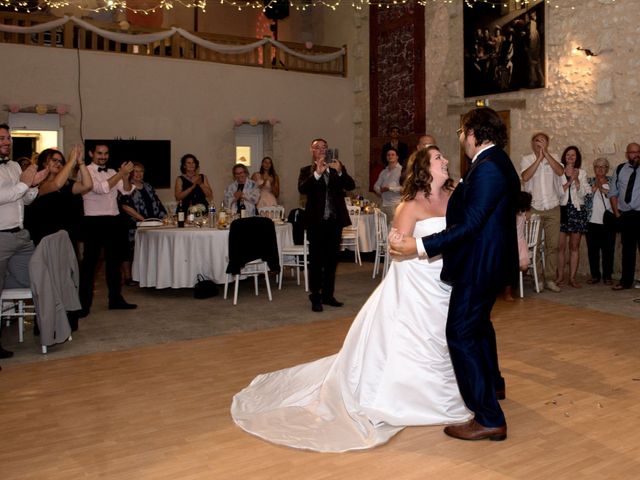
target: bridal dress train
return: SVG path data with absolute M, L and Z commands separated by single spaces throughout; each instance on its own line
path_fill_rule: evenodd
M 367 449 L 384 443 L 406 426 L 460 423 L 472 418 L 461 398 L 449 356 L 445 335 L 445 327 L 451 288 L 440 281 L 441 259 L 415 259 L 393 262 L 385 279 L 371 295 L 354 320 L 339 353 L 305 364 L 257 376 L 250 385 L 234 396 L 230 412 L 236 424 L 246 431 L 270 442 L 296 448 L 327 452 Z M 442 230 L 446 225 L 443 216 L 418 221 L 413 236 L 420 237 Z

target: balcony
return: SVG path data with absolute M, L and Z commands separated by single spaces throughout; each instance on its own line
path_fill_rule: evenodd
M 315 45 L 311 49 L 300 43 L 275 41 L 267 37 L 263 39 L 187 31 L 179 28 L 163 30 L 133 27 L 124 32 L 117 25 L 72 17 L 63 18 L 43 15 L 0 12 L 0 42 L 50 48 L 62 48 L 109 52 L 116 54 L 138 55 L 209 62 L 337 76 L 347 76 L 347 56 L 346 45 L 341 48 Z M 27 33 L 24 27 L 31 27 Z

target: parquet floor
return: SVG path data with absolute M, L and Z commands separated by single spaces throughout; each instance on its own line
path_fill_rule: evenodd
M 367 479 L 555 479 L 640 478 L 640 330 L 637 319 L 553 304 L 532 297 L 524 302 L 498 303 L 495 315 L 502 369 L 507 381 L 507 399 L 502 403 L 509 423 L 509 438 L 504 442 L 464 442 L 447 438 L 438 427 L 414 427 L 405 429 L 388 444 L 370 451 L 340 454 L 318 454 L 275 446 L 248 435 L 234 426 L 229 414 L 230 398 L 259 372 L 279 369 L 336 352 L 349 326 L 350 318 L 168 344 L 8 367 L 0 373 L 0 479 L 15 479 Z

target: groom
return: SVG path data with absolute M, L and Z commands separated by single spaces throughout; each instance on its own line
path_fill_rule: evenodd
M 467 406 L 475 415 L 474 419 L 464 424 L 447 426 L 444 430 L 447 435 L 464 440 L 505 440 L 507 432 L 506 421 L 497 398 L 504 398 L 504 382 L 499 371 L 494 330 L 489 316 L 498 294 L 516 273 L 518 262 L 516 227 L 516 207 L 520 181 L 509 157 L 502 149 L 506 143 L 506 128 L 496 112 L 488 108 L 479 108 L 465 114 L 458 132 L 461 145 L 472 162 L 468 172 L 454 191 L 448 203 L 446 218 L 447 230 L 423 238 L 418 242 L 409 237 L 396 241 L 391 240 L 391 253 L 397 255 L 443 256 L 442 280 L 452 285 L 446 332 L 450 354 L 461 394 Z

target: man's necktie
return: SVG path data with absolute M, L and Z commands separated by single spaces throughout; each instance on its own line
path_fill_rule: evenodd
M 637 170 L 638 166 L 637 165 L 633 167 L 633 171 L 630 176 L 628 182 L 628 184 L 626 190 L 624 199 L 626 204 L 628 205 L 631 203 L 634 186 L 636 179 Z
M 106 167 L 98 167 L 98 172 L 107 172 L 108 170 L 108 168 Z

